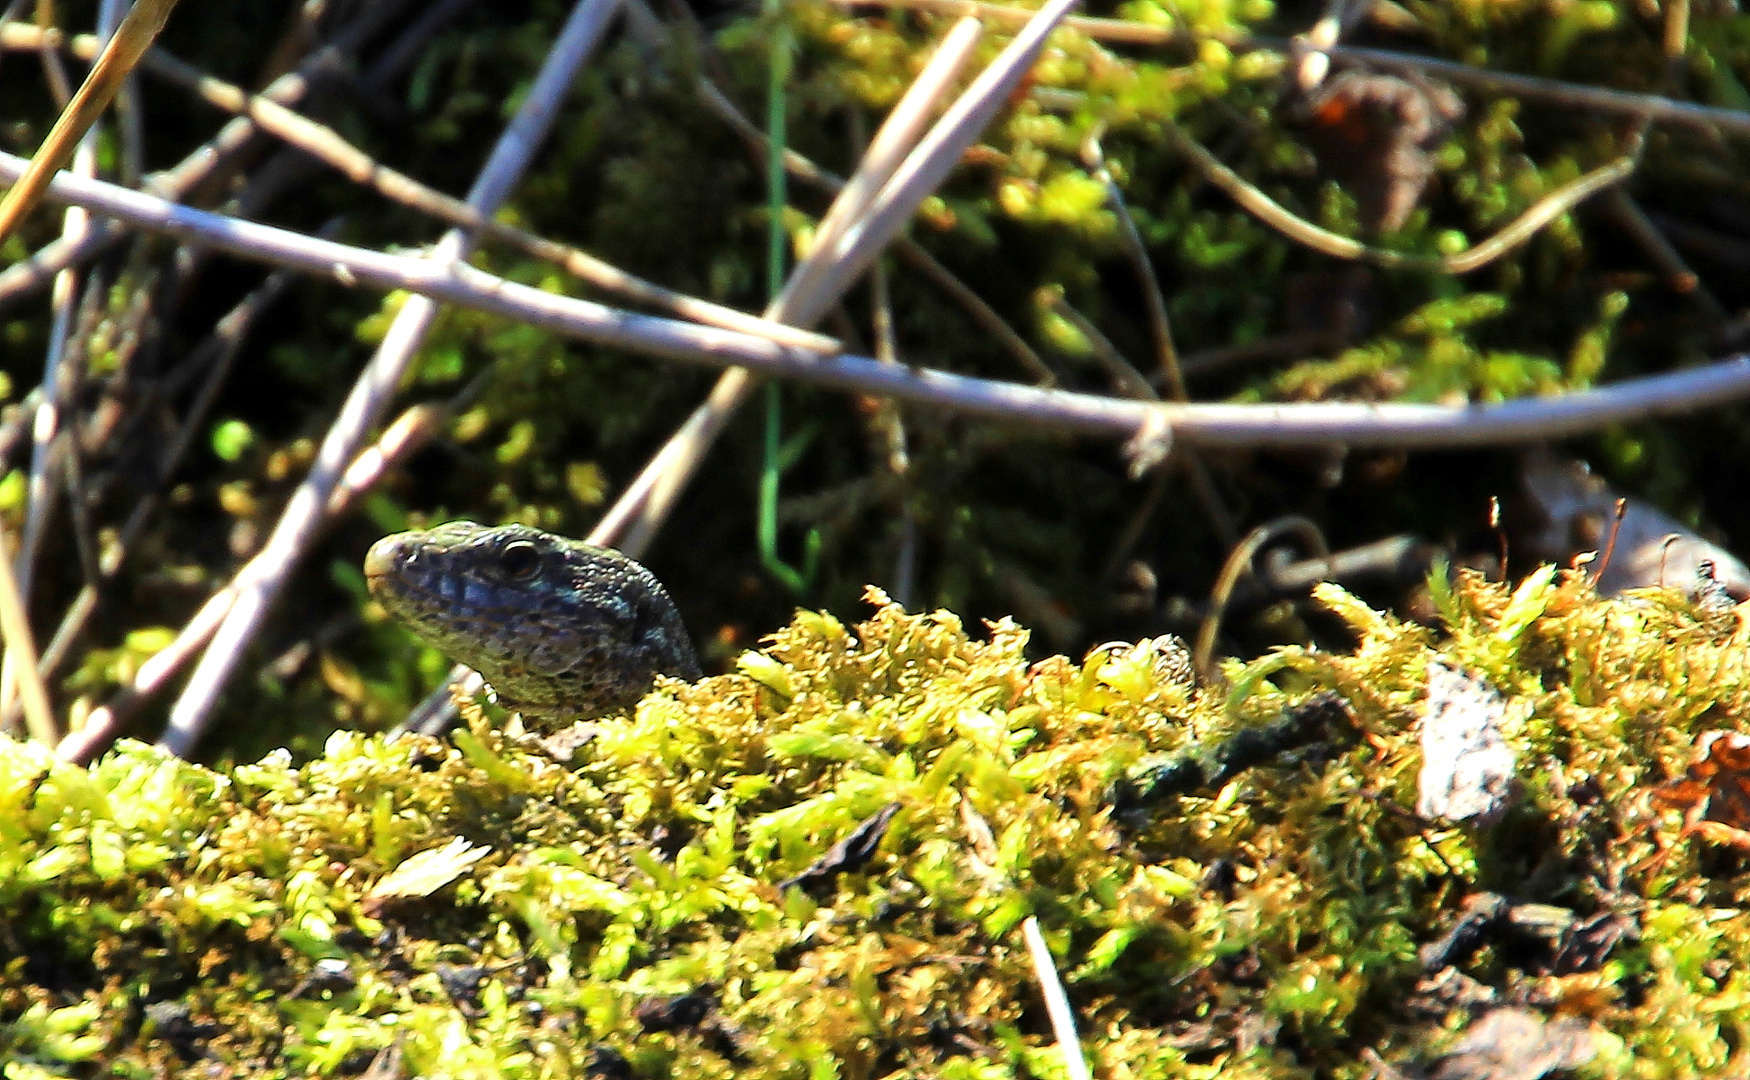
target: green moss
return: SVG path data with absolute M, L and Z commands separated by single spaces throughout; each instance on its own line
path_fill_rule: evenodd
M 473 707 L 454 743 L 336 733 L 319 758 L 297 766 L 286 753 L 217 772 L 126 743 L 86 773 L 29 744 L 0 743 L 0 914 L 10 958 L 0 972 L 0 1045 L 33 1076 L 165 1075 L 207 1059 L 239 1075 L 350 1074 L 392 1046 L 413 1075 L 570 1076 L 609 1053 L 643 1076 L 1056 1075 L 1058 1067 L 1018 924 L 1035 914 L 1065 973 L 1091 1058 L 1110 1076 L 1362 1075 L 1364 1053 L 1412 1061 L 1435 1054 L 1463 1013 L 1429 1006 L 1417 949 L 1447 932 L 1466 893 L 1485 887 L 1586 915 L 1612 911 L 1640 924 L 1596 966 L 1538 978 L 1490 947 L 1463 961 L 1464 974 L 1504 994 L 1525 992 L 1598 1025 L 1612 1071 L 1652 1076 L 1716 1072 L 1732 1051 L 1750 923 L 1739 907 L 1745 873 L 1650 810 L 1646 789 L 1684 767 L 1696 732 L 1750 709 L 1742 620 L 1703 613 L 1666 591 L 1599 601 L 1581 577 L 1544 569 L 1512 590 L 1469 576 L 1434 583 L 1441 633 L 1378 613 L 1333 586 L 1320 595 L 1357 637 L 1346 654 L 1285 649 L 1248 665 L 1230 661 L 1227 688 L 1196 685 L 1171 638 L 1029 663 L 1025 630 L 1003 621 L 975 640 L 950 613 L 912 615 L 884 602 L 858 627 L 804 612 L 729 676 L 661 685 L 628 718 L 601 723 L 568 764 Z M 1451 828 L 1414 820 L 1418 700 L 1433 655 L 1486 675 L 1528 719 L 1517 728 L 1524 794 L 1498 828 Z M 1161 755 L 1217 745 L 1325 689 L 1347 698 L 1365 740 L 1351 736 L 1115 817 L 1109 793 Z M 900 807 L 872 859 L 812 896 L 776 888 L 887 803 Z M 1243 1034 L 1279 1028 L 1274 1051 Z

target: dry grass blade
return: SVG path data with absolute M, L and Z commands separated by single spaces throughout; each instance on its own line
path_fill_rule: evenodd
M 236 86 L 206 74 L 156 46 L 145 54 L 141 67 L 195 93 L 211 105 L 240 116 L 342 173 L 349 179 L 457 227 L 473 229 L 536 258 L 543 259 L 607 293 L 650 305 L 701 322 L 763 335 L 825 352 L 838 350 L 833 339 L 791 328 L 666 288 L 627 273 L 576 248 L 531 233 L 483 215 L 463 202 L 378 162 L 334 131 L 263 95 L 251 95 Z M 16 41 L 62 41 L 62 36 L 28 27 L 1 26 Z M 99 48 L 96 36 L 80 34 L 65 43 L 74 55 L 89 59 Z
M 1078 0 L 1053 0 L 1034 17 L 952 106 L 883 185 L 866 212 L 846 228 L 839 242 L 810 253 L 811 269 L 806 291 L 787 287 L 766 313 L 775 320 L 806 328 L 814 325 L 899 232 L 921 201 L 937 187 L 1031 68 L 1048 35 Z M 617 546 L 636 557 L 644 550 L 696 470 L 704 454 L 754 384 L 747 371 L 725 372 L 709 397 L 651 461 L 590 534 L 590 542 Z M 937 58 L 953 58 L 946 46 Z
M 338 77 L 350 64 L 348 57 L 401 13 L 406 0 L 386 0 L 367 6 L 335 34 L 334 40 L 273 81 L 258 96 L 289 106 L 304 98 L 319 81 Z M 59 238 L 28 258 L 0 272 L 0 308 L 44 287 L 63 268 L 83 265 L 106 251 L 127 232 L 111 222 L 97 220 L 76 245 Z M 172 167 L 149 178 L 143 189 L 168 199 L 179 199 L 233 167 L 242 150 L 251 144 L 258 129 L 250 119 L 238 117 Z M 418 40 L 471 0 L 434 0 L 399 37 L 396 44 L 365 72 L 364 81 L 368 87 L 405 69 L 417 54 L 400 46 L 409 40 Z M 0 46 L 20 32 L 16 23 L 0 27 Z M 34 41 L 60 40 L 51 33 L 30 38 Z
M 1073 1013 L 1047 944 L 1039 927 L 1036 916 L 1029 915 L 1023 922 L 1023 933 L 1059 1048 L 1063 1056 L 1066 1075 L 1072 1080 L 1091 1080 L 1091 1074 L 1082 1051 Z
M 967 148 L 979 136 L 1031 68 L 1049 36 L 1078 0 L 1054 0 L 1044 6 L 951 108 L 906 159 L 873 202 L 867 214 L 840 241 L 820 285 L 816 300 L 841 295 L 897 234 L 920 202 L 939 186 Z
M 12 570 L 12 557 L 3 526 L 0 526 L 0 633 L 4 634 L 6 650 L 5 666 L 12 671 L 22 698 L 27 725 L 33 739 L 49 747 L 59 742 L 58 728 L 42 681 L 37 672 L 37 655 L 32 634 Z
M 826 220 L 822 222 L 810 255 L 792 272 L 789 282 L 765 313 L 768 319 L 801 327 L 810 327 L 833 302 L 819 303 L 819 281 L 838 236 L 863 212 L 914 143 L 931 110 L 965 62 L 981 31 L 976 23 L 961 22 L 950 32 L 881 128 L 850 183 L 842 187 Z M 656 454 L 594 528 L 587 539 L 593 543 L 616 546 L 637 558 L 645 551 L 704 456 L 752 388 L 752 379 L 745 370 L 730 370 L 721 376 L 708 397 Z M 701 88 L 719 113 L 733 120 L 741 119 L 736 106 L 707 82 Z M 630 6 L 636 13 L 646 10 L 639 2 Z M 804 301 L 813 314 L 802 314 Z M 634 27 L 647 25 L 634 17 Z M 756 141 L 763 136 L 755 129 L 752 133 Z
M 55 171 L 68 161 L 81 138 L 120 90 L 126 78 L 159 33 L 177 0 L 137 0 L 32 159 L 31 166 L 0 201 L 0 240 L 4 240 L 41 197 Z

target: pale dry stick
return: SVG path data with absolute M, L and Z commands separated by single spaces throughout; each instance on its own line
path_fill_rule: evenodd
M 1702 131 L 1717 130 L 1750 136 L 1750 111 L 1678 101 L 1658 95 L 1610 89 L 1481 68 L 1464 63 L 1382 49 L 1335 44 L 1328 52 L 1336 62 L 1415 71 L 1467 86 L 1512 96 L 1688 127 Z M 1194 33 L 1121 20 L 1071 16 L 1063 27 L 1103 41 L 1142 45 L 1195 44 L 1203 40 L 1216 40 L 1237 52 L 1288 50 L 1289 41 L 1260 35 L 1243 36 Z M 831 0 L 841 6 L 915 9 L 957 16 L 970 15 L 1019 25 L 1033 16 L 1034 10 L 973 0 Z
M 830 254 L 823 251 L 824 275 L 809 282 L 811 292 L 797 295 L 798 309 L 825 308 L 843 294 L 908 222 L 918 204 L 938 188 L 1030 70 L 1054 28 L 1074 5 L 1075 0 L 1050 0 L 970 86 L 908 156 L 859 220 L 844 234 Z
M 82 265 L 97 257 L 122 238 L 126 231 L 112 222 L 98 221 L 79 245 L 66 245 L 57 240 L 19 263 L 0 271 L 0 308 L 49 285 L 56 273 L 69 266 Z M 399 13 L 405 0 L 388 0 L 366 6 L 357 19 L 336 35 L 335 41 L 262 91 L 262 96 L 283 104 L 297 101 L 309 93 L 318 75 L 339 74 L 342 58 Z M 149 179 L 144 190 L 168 199 L 181 199 L 233 161 L 257 134 L 252 121 L 240 118 L 225 125 L 222 130 L 172 168 Z M 407 34 L 414 34 L 430 18 L 472 0 L 438 0 Z
M 79 270 L 69 267 L 56 274 L 51 289 L 51 321 L 41 384 L 43 394 L 32 421 L 32 450 L 26 487 L 25 518 L 12 569 L 21 607 L 29 609 L 37 558 L 52 506 L 51 468 L 60 466 L 57 452 L 66 448 L 65 440 L 60 437 L 63 410 L 69 405 L 68 394 L 77 374 L 67 377 L 65 362 L 80 282 Z M 8 650 L 0 664 L 0 730 L 10 730 L 16 721 L 20 650 Z M 72 156 L 71 173 L 86 178 L 95 177 L 98 133 L 95 114 L 91 115 L 89 127 L 79 137 Z M 78 245 L 90 230 L 90 215 L 81 207 L 69 205 L 63 213 L 62 243 Z M 99 6 L 99 33 L 106 41 L 118 18 L 114 0 L 104 0 Z M 45 49 L 44 60 L 59 68 L 59 56 Z M 63 117 L 72 111 L 64 107 Z
M 439 304 L 426 296 L 406 300 L 322 443 L 308 476 L 294 493 L 259 557 L 259 571 L 236 579 L 238 593 L 172 710 L 160 746 L 179 756 L 187 756 L 199 740 L 221 690 L 289 574 L 322 524 L 324 508 L 343 472 L 396 391 L 401 378 L 439 313 Z M 619 0 L 578 0 L 523 103 L 494 148 L 466 200 L 479 212 L 490 215 L 507 197 L 545 137 L 580 66 L 606 32 L 619 7 Z M 452 271 L 472 248 L 472 236 L 459 229 L 446 235 L 426 262 L 443 271 Z
M 754 381 L 744 369 L 724 371 L 707 397 L 649 461 L 586 537 L 590 543 L 617 547 L 636 559 L 643 554 L 711 445 L 753 388 Z M 876 134 L 874 144 L 882 148 L 879 156 L 866 156 L 858 171 L 862 176 L 841 187 L 826 218 L 830 221 L 841 202 L 865 209 L 901 162 L 896 160 L 915 143 L 917 132 L 954 75 L 962 68 L 979 33 L 962 22 L 953 29 Z M 817 240 L 813 251 L 792 272 L 786 286 L 762 314 L 768 319 L 809 329 L 831 304 L 820 304 L 818 311 L 803 312 L 796 303 L 801 295 L 793 287 L 806 275 L 819 276 L 815 268 L 831 249 Z M 718 110 L 744 120 L 736 107 L 711 83 L 701 80 L 701 89 Z M 629 21 L 635 32 L 648 34 L 650 22 L 637 14 Z M 628 5 L 634 12 L 647 11 L 641 2 Z M 842 235 L 843 227 L 834 227 L 835 236 Z
M 1021 364 L 1040 386 L 1052 386 L 1057 382 L 1056 374 L 1031 347 L 974 291 L 918 243 L 902 234 L 893 239 L 892 251 L 922 273 L 961 307 Z M 765 135 L 709 80 L 700 80 L 699 91 L 705 105 L 744 139 L 762 161 L 766 152 Z M 792 150 L 785 149 L 785 164 L 789 175 L 835 197 L 844 187 L 844 180 Z M 637 0 L 629 0 L 628 11 L 638 11 L 643 7 Z
M 48 196 L 257 261 L 288 266 L 354 287 L 400 289 L 552 331 L 561 336 L 665 359 L 719 368 L 733 365 L 867 395 L 880 395 L 1031 426 L 1129 439 L 1153 427 L 1167 427 L 1193 444 L 1227 447 L 1309 447 L 1345 445 L 1407 449 L 1496 445 L 1566 437 L 1617 424 L 1718 406 L 1750 395 L 1750 354 L 1737 355 L 1695 368 L 1622 380 L 1601 388 L 1490 405 L 1441 405 L 1331 402 L 1298 404 L 1146 403 L 958 375 L 918 365 L 888 365 L 854 354 L 826 357 L 751 335 L 621 310 L 509 282 L 464 264 L 436 268 L 427 260 L 384 254 L 171 204 L 140 192 L 62 175 L 52 183 Z M 0 179 L 25 168 L 23 159 L 0 152 Z
M 1036 916 L 1028 915 L 1022 924 L 1023 936 L 1029 952 L 1057 1043 L 1064 1060 L 1065 1074 L 1072 1080 L 1091 1080 L 1091 1075 L 1081 1047 L 1072 1009 Z
M 36 653 L 28 620 L 11 568 L 12 559 L 4 525 L 0 523 L 0 632 L 4 637 L 6 655 L 15 658 L 7 662 L 18 671 L 17 680 L 27 725 L 33 739 L 47 747 L 59 742 L 58 728 L 42 681 L 37 675 Z
M 1638 165 L 1639 144 L 1632 151 L 1588 172 L 1544 196 L 1490 238 L 1459 253 L 1437 257 L 1414 256 L 1370 246 L 1319 227 L 1290 212 L 1232 170 L 1173 123 L 1168 121 L 1161 127 L 1175 147 L 1187 155 L 1205 179 L 1228 194 L 1246 210 L 1288 238 L 1334 258 L 1359 261 L 1391 269 L 1431 270 L 1451 274 L 1474 272 L 1530 240 L 1545 225 L 1594 194 L 1629 177 Z
M 455 402 L 425 402 L 409 406 L 387 426 L 377 441 L 363 449 L 348 466 L 331 494 L 324 515 L 330 520 L 336 520 L 351 510 L 359 498 L 370 491 L 387 473 L 434 440 L 446 427 L 453 417 L 456 407 Z
M 1750 358 L 1741 357 L 1687 372 L 1637 379 L 1548 401 L 1521 401 L 1482 407 L 1323 404 L 1290 406 L 1148 405 L 905 368 L 898 370 L 858 356 L 819 360 L 769 341 L 611 310 L 589 302 L 556 297 L 458 266 L 449 274 L 434 274 L 429 263 L 334 244 L 165 203 L 143 194 L 63 177 L 50 189 L 53 198 L 74 199 L 141 225 L 200 240 L 248 258 L 277 261 L 345 280 L 413 291 L 542 326 L 565 335 L 681 360 L 762 367 L 765 371 L 1000 418 L 1125 438 L 1154 426 L 1177 428 L 1195 442 L 1220 446 L 1302 446 L 1341 443 L 1398 447 L 1476 445 L 1555 438 L 1615 423 L 1716 405 L 1750 394 Z M 210 600 L 173 648 L 154 657 L 117 701 L 93 714 L 93 732 L 115 731 L 115 715 L 158 689 L 230 605 L 229 591 Z M 95 752 L 103 736 L 70 738 L 65 755 L 77 759 Z M 25 167 L 23 160 L 0 153 L 0 175 Z
M 69 159 L 76 145 L 118 91 L 123 80 L 164 25 L 177 0 L 136 0 L 67 107 L 63 110 L 33 158 L 31 167 L 0 200 L 0 240 L 4 240 L 37 202 L 53 174 Z
M 375 161 L 332 130 L 264 97 L 253 95 L 204 73 L 156 47 L 145 55 L 141 67 L 198 94 L 211 105 L 253 121 L 262 131 L 275 136 L 386 197 L 459 227 L 471 229 L 559 267 L 609 294 L 644 303 L 700 322 L 763 335 L 824 352 L 838 351 L 839 343 L 827 336 L 805 332 L 673 290 L 634 276 L 574 247 L 545 238 L 486 216 L 459 200 Z M 75 56 L 93 51 L 95 40 L 83 34 L 68 43 Z
M 816 228 L 809 251 L 789 277 L 784 294 L 804 297 L 812 294 L 828 261 L 824 254 L 833 250 L 849 228 L 863 215 L 924 133 L 932 112 L 968 62 L 982 34 L 982 25 L 974 18 L 963 18 L 945 35 L 927 63 L 878 130 L 852 174 Z
M 834 245 L 811 252 L 808 260 L 821 262 L 822 269 L 803 282 L 796 272 L 765 314 L 774 320 L 810 328 L 834 304 L 903 227 L 921 201 L 936 189 L 1033 65 L 1050 32 L 1078 0 L 1050 0 L 927 133 L 872 200 L 867 210 Z M 590 534 L 591 543 L 615 543 L 636 558 L 662 524 L 708 448 L 755 384 L 747 370 L 731 370 L 722 376 L 707 399 L 653 459 Z
M 365 92 L 376 90 L 415 55 L 403 49 L 419 42 L 418 48 L 473 0 L 437 0 L 421 5 L 393 42 L 360 76 L 344 58 L 341 43 L 351 28 L 371 18 L 370 12 L 382 8 L 398 8 L 410 0 L 379 0 L 336 34 L 334 46 L 321 51 L 326 60 L 309 66 L 312 80 L 333 71 L 335 89 L 343 85 Z M 238 217 L 255 218 L 321 168 L 313 158 L 283 146 L 251 171 L 234 197 L 226 201 L 222 209 Z M 172 306 L 181 306 L 209 259 L 209 252 L 183 244 L 169 257 L 166 288 L 161 292 Z M 316 105 L 320 96 L 314 90 L 306 96 L 307 105 Z M 282 56 L 285 42 L 274 53 Z M 251 122 L 245 129 L 259 132 Z

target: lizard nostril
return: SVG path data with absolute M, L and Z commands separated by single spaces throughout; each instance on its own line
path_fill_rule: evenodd
M 363 568 L 367 578 L 385 577 L 394 572 L 398 566 L 411 561 L 402 557 L 402 546 L 399 535 L 393 535 L 377 540 L 367 551 Z

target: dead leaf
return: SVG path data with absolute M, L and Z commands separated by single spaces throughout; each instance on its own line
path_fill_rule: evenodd
M 366 893 L 366 904 L 380 904 L 391 899 L 415 898 L 430 895 L 455 880 L 482 858 L 491 853 L 491 847 L 475 846 L 457 836 L 443 846 L 412 855 L 375 883 Z
M 1684 835 L 1698 835 L 1709 841 L 1750 852 L 1750 735 L 1724 731 L 1708 731 L 1699 736 L 1697 758 L 1689 765 L 1685 777 L 1657 788 L 1652 793 L 1653 801 L 1660 806 L 1684 811 Z
M 874 815 L 860 824 L 852 833 L 834 845 L 820 858 L 799 874 L 778 883 L 780 891 L 796 886 L 818 899 L 829 893 L 839 874 L 859 871 L 874 855 L 900 805 L 897 801 L 886 805 Z

